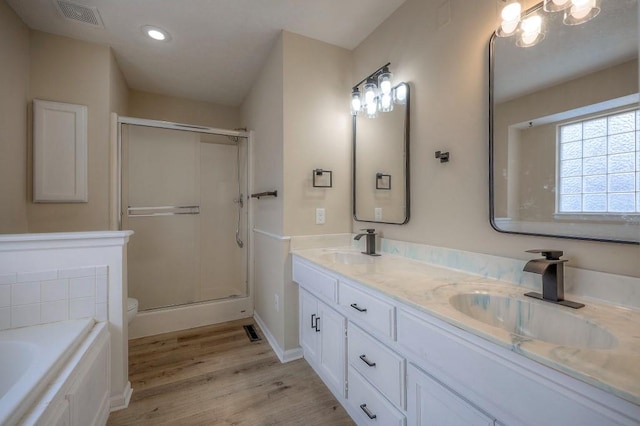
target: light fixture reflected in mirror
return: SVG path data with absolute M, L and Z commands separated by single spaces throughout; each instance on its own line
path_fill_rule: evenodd
M 555 12 L 562 11 L 566 9 L 572 5 L 572 0 L 544 0 L 543 10 L 547 12 Z
M 567 25 L 580 25 L 596 17 L 600 13 L 599 0 L 571 0 L 571 7 L 566 9 L 565 11 L 563 23 Z
M 545 13 L 564 12 L 563 24 L 571 26 L 582 24 L 596 17 L 600 12 L 600 0 L 546 0 L 522 13 L 521 2 L 514 0 L 497 0 L 499 15 L 498 26 L 495 32 L 497 37 L 508 37 L 517 34 L 516 45 L 520 47 L 531 47 L 541 42 L 544 38 Z
M 516 41 L 516 45 L 520 47 L 530 47 L 534 46 L 544 39 L 543 25 L 543 21 L 541 16 L 537 14 L 533 14 L 522 20 L 520 33 Z
M 518 28 L 520 21 L 522 9 L 522 6 L 519 1 L 513 0 L 498 0 L 498 4 L 500 12 L 500 23 L 498 28 L 496 31 L 496 35 L 500 37 L 508 37 L 514 34 Z

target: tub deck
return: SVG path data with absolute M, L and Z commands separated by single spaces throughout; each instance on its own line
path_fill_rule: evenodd
M 22 417 L 43 391 L 88 334 L 96 322 L 91 318 L 72 320 L 0 331 L 0 424 L 13 424 Z

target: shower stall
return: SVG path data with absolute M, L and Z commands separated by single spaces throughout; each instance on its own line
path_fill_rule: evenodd
M 249 216 L 247 207 L 249 138 L 247 132 L 217 129 L 148 120 L 119 117 L 120 211 L 121 228 L 135 231 L 129 243 L 127 256 L 128 296 L 138 299 L 140 314 L 131 326 L 135 329 L 140 322 L 143 329 L 133 334 L 143 335 L 234 319 L 252 314 L 252 303 L 249 297 Z

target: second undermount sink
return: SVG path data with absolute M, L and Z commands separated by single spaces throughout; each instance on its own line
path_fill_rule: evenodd
M 499 328 L 520 336 L 565 346 L 588 349 L 609 349 L 617 346 L 617 339 L 608 331 L 587 318 L 568 312 L 564 307 L 543 302 L 525 300 L 505 295 L 481 292 L 455 294 L 449 298 L 449 303 L 458 311 L 476 320 L 488 325 Z
M 326 259 L 334 263 L 344 264 L 348 265 L 363 264 L 370 264 L 374 263 L 374 258 L 372 257 L 356 251 L 345 250 L 337 251 L 332 250 L 323 255 L 329 259 Z

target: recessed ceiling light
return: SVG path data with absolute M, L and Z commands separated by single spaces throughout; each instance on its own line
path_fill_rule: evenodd
M 160 28 L 155 26 L 146 25 L 141 28 L 143 33 L 149 37 L 157 41 L 169 41 L 171 38 L 168 32 Z

